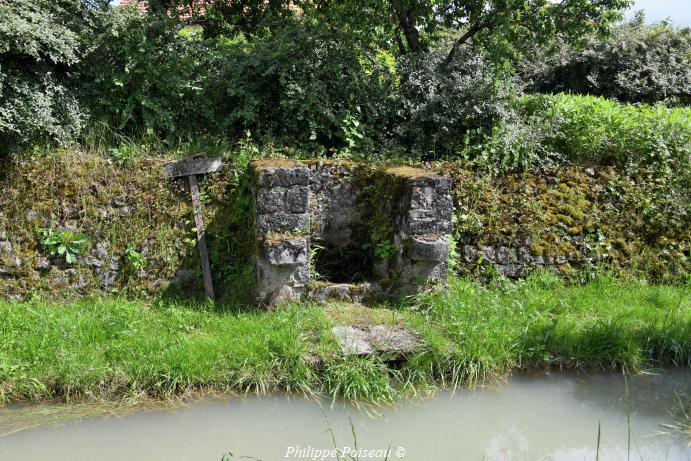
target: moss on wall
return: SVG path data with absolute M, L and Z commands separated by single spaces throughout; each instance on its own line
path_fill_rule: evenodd
M 605 268 L 617 272 L 658 281 L 683 281 L 691 271 L 689 248 L 691 240 L 691 199 L 688 185 L 676 184 L 668 177 L 662 178 L 652 172 L 642 171 L 629 175 L 609 167 L 592 168 L 571 166 L 538 171 L 490 175 L 478 173 L 454 162 L 435 166 L 455 179 L 456 236 L 460 244 L 503 246 L 514 248 L 527 247 L 532 254 L 555 260 L 557 268 L 564 274 L 577 275 Z M 465 265 L 464 270 L 478 269 Z
M 123 291 L 133 295 L 191 293 L 203 293 L 187 180 L 164 180 L 159 172 L 164 159 L 138 159 L 118 165 L 106 157 L 77 151 L 56 151 L 0 166 L 0 298 L 27 297 L 34 293 L 49 297 L 81 296 L 98 290 Z M 552 261 L 551 266 L 566 275 L 583 276 L 604 269 L 657 281 L 684 281 L 691 272 L 691 193 L 683 180 L 644 170 L 631 175 L 611 168 L 562 167 L 544 170 L 488 175 L 452 162 L 431 166 L 440 173 L 454 178 L 455 236 L 461 251 L 465 245 L 523 250 Z M 249 301 L 254 281 L 251 181 L 246 157 L 236 154 L 225 157 L 223 170 L 203 178 L 200 182 L 212 269 L 217 289 L 223 299 L 241 302 Z M 390 224 L 396 194 L 402 189 L 395 175 L 372 173 L 374 166 L 355 171 L 374 206 L 364 207 L 377 212 L 363 217 L 366 252 L 373 261 L 382 261 L 381 253 L 394 252 Z M 91 241 L 88 250 L 72 265 L 66 265 L 63 258 L 49 256 L 35 228 L 52 226 L 86 233 Z M 128 248 L 142 255 L 147 263 L 141 270 L 126 270 Z M 455 267 L 464 273 L 487 269 L 468 257 Z
M 185 178 L 170 180 L 161 177 L 161 166 L 166 159 L 140 159 L 118 165 L 101 156 L 71 151 L 60 151 L 4 165 L 0 181 L 3 193 L 0 197 L 1 223 L 14 252 L 20 256 L 21 267 L 8 276 L 0 277 L 0 297 L 25 296 L 33 292 L 58 296 L 85 294 L 98 288 L 136 294 L 189 292 L 200 293 L 198 280 L 200 271 L 188 184 Z M 213 272 L 221 291 L 240 276 L 249 277 L 248 233 L 250 204 L 242 161 L 227 159 L 222 170 L 201 179 L 200 187 Z M 36 228 L 51 227 L 85 233 L 90 239 L 88 250 L 72 265 L 65 264 L 64 258 L 50 257 L 41 245 Z M 135 273 L 127 270 L 127 249 L 142 254 L 146 266 Z

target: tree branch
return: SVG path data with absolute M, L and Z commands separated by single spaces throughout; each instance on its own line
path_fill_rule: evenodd
M 415 7 L 411 7 L 408 12 L 406 12 L 401 0 L 388 0 L 391 8 L 398 21 L 400 28 L 405 36 L 409 51 L 414 53 L 420 51 L 421 47 L 419 39 L 419 34 L 411 18 L 411 14 L 410 13 L 415 11 Z
M 482 22 L 484 21 L 479 21 L 468 29 L 463 35 L 454 42 L 452 47 L 443 62 L 439 66 L 440 70 L 446 70 L 453 60 L 460 46 L 467 42 L 485 28 L 488 27 L 488 23 Z

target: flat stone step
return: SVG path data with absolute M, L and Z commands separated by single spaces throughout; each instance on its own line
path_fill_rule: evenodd
M 353 303 L 360 303 L 368 299 L 375 298 L 382 295 L 383 291 L 379 284 L 367 282 L 350 284 L 346 283 L 337 283 L 320 282 L 309 285 L 309 298 L 313 301 L 322 304 L 332 301 L 341 301 Z
M 410 328 L 397 325 L 374 325 L 366 327 L 338 326 L 331 329 L 341 347 L 344 354 L 348 355 L 371 356 L 379 356 L 388 361 L 395 361 L 403 359 L 408 355 L 420 349 L 424 344 L 418 332 Z

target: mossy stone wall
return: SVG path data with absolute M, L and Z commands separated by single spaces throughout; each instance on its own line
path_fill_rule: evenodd
M 138 296 L 169 294 L 203 294 L 203 290 L 187 181 L 162 179 L 160 171 L 165 159 L 139 159 L 120 165 L 102 156 L 82 152 L 62 151 L 0 164 L 0 298 L 25 299 L 35 295 L 59 298 L 82 296 L 106 291 Z M 571 277 L 590 277 L 603 269 L 653 281 L 677 282 L 687 280 L 691 271 L 691 187 L 643 170 L 633 174 L 606 167 L 566 167 L 489 175 L 455 163 L 431 164 L 430 169 L 453 178 L 454 227 L 453 236 L 458 257 L 453 270 L 462 274 L 521 276 L 537 268 L 547 268 Z M 255 235 L 252 217 L 251 176 L 247 159 L 227 156 L 221 171 L 202 177 L 200 184 L 214 281 L 223 300 L 251 302 L 256 278 L 254 261 Z M 49 255 L 35 229 L 50 226 L 86 233 L 91 243 L 74 264 L 66 264 L 64 257 Z M 368 225 L 369 253 L 386 253 L 395 230 L 374 215 L 361 217 Z M 381 191 L 368 196 L 379 197 L 376 210 L 387 211 L 387 190 L 396 190 L 389 175 L 370 175 L 363 187 Z M 131 251 L 142 255 L 146 266 L 134 268 L 127 255 Z M 435 251 L 422 240 L 417 251 Z

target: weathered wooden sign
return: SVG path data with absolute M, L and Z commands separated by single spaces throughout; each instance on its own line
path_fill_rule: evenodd
M 221 159 L 210 159 L 205 157 L 198 157 L 199 154 L 175 162 L 169 163 L 164 165 L 164 177 L 170 178 L 210 173 L 217 171 L 221 168 L 222 164 Z
M 214 172 L 219 170 L 222 165 L 221 159 L 208 159 L 205 153 L 201 153 L 181 160 L 164 165 L 163 177 L 170 178 L 188 176 L 194 211 L 194 215 L 203 274 L 206 294 L 213 301 L 215 297 L 205 236 L 205 229 L 202 214 L 202 210 L 197 179 L 196 175 Z

